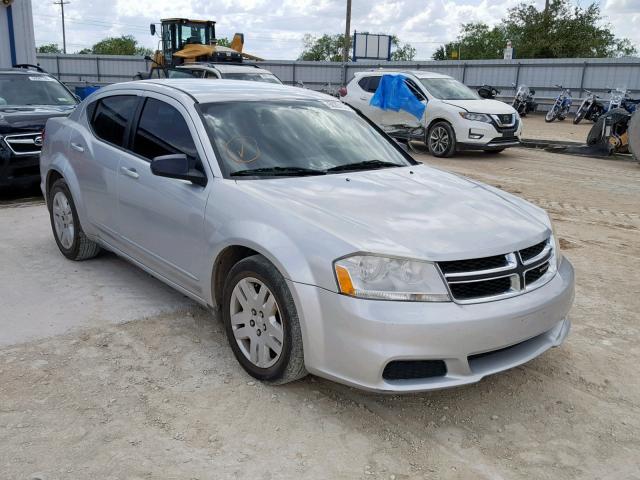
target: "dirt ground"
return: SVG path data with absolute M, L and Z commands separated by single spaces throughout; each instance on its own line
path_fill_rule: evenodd
M 573 125 L 573 113 L 563 121 L 556 120 L 550 123 L 545 122 L 543 114 L 530 114 L 523 119 L 524 124 L 523 127 L 522 138 L 532 140 L 543 140 L 562 141 L 586 143 L 587 136 L 589 131 L 593 126 L 593 122 L 587 120 L 583 120 L 577 125 Z
M 268 387 L 250 379 L 235 362 L 220 324 L 212 315 L 110 254 L 85 263 L 69 263 L 55 251 L 44 206 L 30 201 L 0 209 L 0 456 L 1 480 L 61 479 L 351 479 L 640 479 L 640 351 L 639 332 L 640 290 L 640 165 L 631 162 L 593 159 L 514 148 L 499 155 L 467 154 L 444 161 L 421 155 L 422 161 L 481 180 L 522 196 L 551 211 L 566 256 L 575 264 L 577 277 L 576 302 L 571 314 L 573 329 L 566 343 L 521 367 L 487 378 L 475 385 L 422 394 L 388 396 L 366 393 L 313 377 L 282 387 Z

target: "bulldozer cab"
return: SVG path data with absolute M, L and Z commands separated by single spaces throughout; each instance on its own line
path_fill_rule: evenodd
M 215 25 L 216 21 L 194 20 L 179 18 L 174 18 L 170 19 L 162 19 L 160 27 L 161 47 L 162 57 L 160 63 L 167 66 L 173 66 L 182 63 L 182 59 L 173 57 L 176 52 L 181 51 L 188 45 L 193 45 L 214 46 L 216 42 Z M 153 36 L 156 32 L 156 25 L 152 23 L 150 27 Z

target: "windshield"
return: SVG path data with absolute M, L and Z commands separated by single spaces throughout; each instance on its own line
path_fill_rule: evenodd
M 356 169 L 381 168 L 391 166 L 406 166 L 411 164 L 397 148 L 356 113 L 338 100 L 320 101 L 264 101 L 224 102 L 201 105 L 208 132 L 214 146 L 225 176 L 239 176 L 238 172 L 258 169 L 271 171 L 280 170 L 279 174 L 312 172 L 319 173 L 334 173 L 326 170 L 343 171 L 345 165 L 367 164 Z
M 255 81 L 269 83 L 281 84 L 280 80 L 274 75 L 269 73 L 259 72 L 234 72 L 232 73 L 222 73 L 222 78 L 226 79 L 237 80 L 242 80 Z
M 431 95 L 437 99 L 446 100 L 474 100 L 480 98 L 478 94 L 463 84 L 456 80 L 451 78 L 421 78 L 420 81 Z
M 77 102 L 70 92 L 55 79 L 46 75 L 5 74 L 0 76 L 0 106 L 11 105 L 43 105 L 74 106 Z

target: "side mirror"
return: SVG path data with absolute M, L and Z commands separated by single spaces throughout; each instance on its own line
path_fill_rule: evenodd
M 185 154 L 173 154 L 155 157 L 151 163 L 151 172 L 155 175 L 163 177 L 185 180 L 189 181 L 196 185 L 205 186 L 207 182 L 206 175 L 196 169 L 190 168 L 190 164 L 189 160 Z
M 152 23 L 151 25 L 150 23 L 150 33 L 153 37 L 156 33 L 156 25 Z

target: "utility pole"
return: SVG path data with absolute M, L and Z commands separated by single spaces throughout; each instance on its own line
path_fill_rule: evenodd
M 346 22 L 344 40 L 343 52 L 342 57 L 342 61 L 346 63 L 349 57 L 350 35 L 351 10 L 352 0 L 347 0 L 346 15 Z
M 66 54 L 66 40 L 65 23 L 64 10 L 64 6 L 65 4 L 69 4 L 70 2 L 62 0 L 60 0 L 57 2 L 52 3 L 55 5 L 59 5 L 61 8 L 62 25 L 63 43 L 63 53 Z

